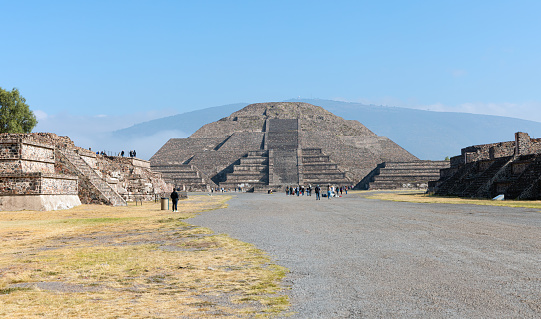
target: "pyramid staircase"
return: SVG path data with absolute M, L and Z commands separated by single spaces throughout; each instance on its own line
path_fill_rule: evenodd
M 539 197 L 539 190 L 536 188 L 539 188 L 539 179 L 541 175 L 541 156 L 536 156 L 533 160 L 524 171 L 524 172 L 517 177 L 516 178 L 511 186 L 507 189 L 505 193 L 505 197 L 511 199 L 534 199 Z M 532 194 L 537 190 L 537 194 Z
M 151 166 L 152 170 L 162 173 L 163 179 L 168 183 L 174 185 L 174 186 L 188 191 L 201 190 L 206 191 L 208 187 L 216 187 L 215 183 L 203 173 L 193 165 L 189 164 L 166 164 L 168 165 Z
M 434 195 L 453 196 L 458 196 L 462 193 L 460 190 L 462 181 L 467 178 L 468 175 L 475 169 L 475 165 L 464 165 L 459 168 L 457 172 L 447 179 L 441 182 L 441 183 L 437 188 Z
M 303 184 L 325 184 L 342 185 L 351 184 L 351 181 L 346 176 L 344 172 L 339 169 L 337 164 L 331 161 L 329 156 L 324 154 L 320 148 L 311 148 L 307 149 L 302 149 L 302 180 Z
M 242 186 L 245 191 L 252 191 L 256 188 L 258 188 L 268 184 L 269 178 L 269 160 L 268 151 L 262 150 L 257 150 L 255 151 L 249 151 L 245 156 L 240 158 L 240 164 L 234 165 L 233 168 L 233 172 L 227 173 L 225 181 L 219 183 L 220 187 L 223 187 L 227 189 L 235 188 Z
M 432 180 L 438 180 L 440 177 L 440 170 L 442 169 L 449 168 L 449 161 L 414 161 L 412 162 L 386 162 L 378 166 L 380 171 L 375 173 L 368 185 L 368 189 L 387 189 L 410 188 L 424 188 L 428 186 L 428 182 Z
M 512 157 L 503 157 L 495 159 L 491 165 L 485 170 L 474 176 L 469 176 L 467 182 L 469 182 L 469 186 L 466 187 L 460 196 L 465 197 L 475 197 L 479 196 L 478 193 L 483 192 L 483 188 L 489 189 L 485 187 L 487 183 L 492 183 L 495 175 L 508 164 L 512 159 Z
M 127 206 L 126 201 L 99 175 L 96 172 L 92 167 L 81 158 L 81 156 L 71 149 L 62 149 L 58 152 L 75 168 L 77 175 L 81 178 L 85 178 L 105 200 L 106 203 L 113 206 Z

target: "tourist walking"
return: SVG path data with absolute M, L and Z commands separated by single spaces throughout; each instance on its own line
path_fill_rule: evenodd
M 331 187 L 330 183 L 327 187 L 327 196 L 330 201 L 331 198 L 332 190 Z
M 177 212 L 178 210 L 177 204 L 178 204 L 179 197 L 178 193 L 177 193 L 175 188 L 173 188 L 173 192 L 170 195 L 171 201 L 172 199 L 173 208 L 173 212 Z
M 320 200 L 320 188 L 318 184 L 315 188 L 316 200 Z

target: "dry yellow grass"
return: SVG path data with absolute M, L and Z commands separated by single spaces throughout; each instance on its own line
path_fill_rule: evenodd
M 214 235 L 211 230 L 190 225 L 184 221 L 198 212 L 225 207 L 228 196 L 194 196 L 179 203 L 179 213 L 161 211 L 158 204 L 146 203 L 142 206 L 114 207 L 94 205 L 84 205 L 69 210 L 49 212 L 0 212 L 0 236 L 4 239 L 0 250 L 0 317 L 23 318 L 61 317 L 108 318 L 207 318 L 221 316 L 240 318 L 272 316 L 287 309 L 289 302 L 280 284 L 287 270 L 273 264 L 265 254 L 252 246 L 222 235 Z
M 474 199 L 454 197 L 447 197 L 430 195 L 419 191 L 387 191 L 383 192 L 371 191 L 361 191 L 356 193 L 363 197 L 374 199 L 405 202 L 424 203 L 457 204 L 484 205 L 510 207 L 519 207 L 541 209 L 541 201 L 527 201 L 511 200 L 499 201 L 488 199 Z

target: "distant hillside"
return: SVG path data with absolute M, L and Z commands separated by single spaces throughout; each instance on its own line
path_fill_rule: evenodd
M 459 113 L 426 111 L 395 107 L 371 106 L 361 104 L 326 100 L 303 99 L 290 101 L 311 103 L 320 106 L 341 117 L 348 120 L 357 120 L 379 136 L 386 136 L 416 156 L 422 159 L 439 160 L 459 154 L 461 148 L 471 145 L 513 140 L 515 131 L 523 131 L 534 137 L 541 137 L 541 123 L 505 117 Z M 205 124 L 215 121 L 245 107 L 248 103 L 238 103 L 189 112 L 141 123 L 125 129 L 114 132 L 115 137 L 128 138 L 135 138 L 155 135 L 163 131 L 181 131 L 187 135 L 171 137 L 185 137 L 190 135 Z M 154 146 L 143 154 L 148 158 L 164 144 Z
M 133 137 L 142 137 L 156 134 L 161 131 L 180 131 L 186 134 L 186 136 L 170 136 L 173 137 L 187 137 L 193 133 L 202 126 L 209 123 L 230 115 L 232 113 L 248 105 L 250 103 L 239 103 L 235 104 L 232 104 L 208 108 L 184 113 L 157 119 L 137 124 L 127 128 L 113 132 L 115 136 L 120 137 L 132 138 Z

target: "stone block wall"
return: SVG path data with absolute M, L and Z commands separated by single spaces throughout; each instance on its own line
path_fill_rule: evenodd
M 505 157 L 510 156 L 515 156 L 531 154 L 536 154 L 541 152 L 541 139 L 531 139 L 527 133 L 517 132 L 515 135 L 515 140 L 511 141 L 487 144 L 470 146 L 462 149 L 460 156 L 453 157 L 451 160 L 451 166 L 455 166 L 468 163 Z
M 47 163 L 54 163 L 55 159 L 54 152 L 54 146 L 50 145 L 39 144 L 25 141 L 23 139 L 21 150 L 22 151 L 21 158 L 25 160 L 29 160 Z
M 74 195 L 78 195 L 78 178 L 75 176 L 63 176 L 55 174 L 50 175 L 43 175 L 41 181 L 41 188 L 42 194 L 49 194 Z
M 33 172 L 54 173 L 54 164 L 55 160 L 54 151 L 54 146 L 37 143 L 20 137 L 13 137 L 2 135 L 0 135 L 0 171 L 4 173 L 18 173 Z
M 515 141 L 510 141 L 508 142 L 504 142 L 488 144 L 471 146 L 462 149 L 461 154 L 463 159 L 462 163 L 469 163 L 477 161 L 486 160 L 504 157 L 508 156 L 512 156 L 515 152 Z
M 538 192 L 538 186 L 541 181 L 541 139 L 532 139 L 527 133 L 517 132 L 513 141 L 471 146 L 462 149 L 461 155 L 451 159 L 451 168 L 440 172 L 440 179 L 432 184 L 437 195 L 467 196 L 476 197 L 493 197 L 498 194 L 504 194 L 506 198 L 515 199 L 539 199 L 541 196 Z
M 37 173 L 24 173 L 0 174 L 0 194 L 4 196 L 7 195 L 77 195 L 78 179 L 77 177 L 71 176 L 52 174 Z

